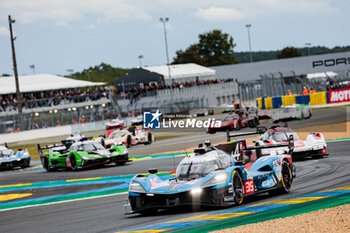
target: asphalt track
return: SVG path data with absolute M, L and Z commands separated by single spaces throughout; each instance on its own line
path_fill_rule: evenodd
M 113 196 L 63 203 L 0 212 L 0 232 L 114 232 L 172 220 L 204 214 L 209 211 L 192 212 L 187 210 L 162 211 L 159 215 L 146 217 L 136 215 L 124 216 L 124 206 L 127 195 L 121 194 Z M 332 142 L 327 145 L 330 157 L 323 159 L 302 161 L 297 164 L 297 175 L 291 193 L 282 197 L 294 196 L 342 186 L 350 185 L 348 164 L 350 164 L 350 144 L 349 141 Z M 63 171 L 48 173 L 42 170 L 30 171 L 4 171 L 0 173 L 0 185 L 74 179 L 124 175 L 148 172 L 148 168 L 157 168 L 161 171 L 169 171 L 174 169 L 182 157 L 171 157 L 169 158 L 135 161 L 123 166 L 108 165 L 103 168 L 91 169 L 78 172 Z M 192 147 L 209 138 L 213 143 L 225 141 L 225 133 L 219 133 L 212 135 L 194 132 L 192 135 L 158 141 L 149 146 L 138 145 L 130 150 L 130 154 L 141 155 L 164 152 Z M 288 123 L 291 128 L 299 128 L 346 121 L 346 108 L 336 108 L 331 110 L 327 109 L 318 109 L 313 111 L 312 119 Z M 38 194 L 36 190 L 25 190 L 35 195 L 51 195 L 59 193 L 74 192 L 81 190 L 87 190 L 105 188 L 117 183 L 107 185 L 96 185 L 76 186 L 75 188 L 45 189 Z M 256 198 L 246 200 L 244 205 L 280 199 L 282 196 L 270 197 L 264 194 Z M 265 122 L 261 125 L 270 125 L 270 122 Z M 243 131 L 253 130 L 248 128 Z
M 162 211 L 158 215 L 154 216 L 124 215 L 124 206 L 127 195 L 123 194 L 114 196 L 49 205 L 0 212 L 0 222 L 1 232 L 114 232 L 177 219 L 200 215 L 214 210 L 192 212 L 181 210 Z M 350 148 L 349 141 L 330 142 L 328 148 L 330 155 L 328 158 L 313 160 L 300 161 L 297 165 L 297 177 L 294 182 L 291 193 L 282 197 L 290 197 L 342 186 L 350 185 L 350 170 L 347 168 L 350 163 L 350 157 L 349 152 Z M 148 160 L 130 165 L 136 171 L 143 172 L 147 166 L 151 165 L 161 167 L 165 170 L 173 168 L 172 163 L 172 158 Z M 266 195 L 260 195 L 259 197 L 246 200 L 245 205 L 255 203 L 259 203 L 279 199 L 281 196 L 270 197 Z M 63 171 L 56 174 L 65 174 Z M 115 170 L 112 168 L 107 168 L 107 170 Z M 99 172 L 105 169 L 98 169 Z M 92 177 L 88 170 L 89 177 Z M 79 175 L 85 174 L 84 171 Z

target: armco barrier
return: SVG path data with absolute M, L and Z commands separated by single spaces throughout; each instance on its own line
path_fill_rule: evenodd
M 276 96 L 278 97 L 273 97 L 272 100 L 273 108 L 280 108 L 282 105 L 282 97 L 280 96 Z

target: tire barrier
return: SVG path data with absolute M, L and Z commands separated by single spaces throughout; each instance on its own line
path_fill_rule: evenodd
M 313 93 L 309 94 L 310 98 L 310 105 L 318 105 L 327 104 L 327 96 L 325 91 L 323 92 Z
M 272 109 L 273 108 L 272 97 L 267 97 L 263 100 L 265 100 L 265 108 L 268 109 Z
M 301 96 L 296 96 L 296 104 L 309 104 L 310 100 L 309 95 L 299 95 Z
M 288 95 L 286 96 L 282 96 L 282 105 L 284 106 L 293 105 L 291 104 L 296 104 L 296 100 L 294 95 Z
M 256 99 L 256 104 L 258 108 L 262 109 L 266 109 L 279 108 L 282 106 L 287 106 L 295 104 L 308 105 L 322 105 L 330 103 L 350 102 L 350 88 L 342 89 L 327 91 L 313 93 L 306 95 L 288 95 L 284 96 L 266 97 L 261 97 Z
M 274 97 L 273 96 L 272 101 L 273 108 L 280 108 L 282 105 L 282 97 L 280 96 L 276 96 L 278 97 Z

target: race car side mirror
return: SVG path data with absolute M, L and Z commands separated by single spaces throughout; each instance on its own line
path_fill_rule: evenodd
M 147 171 L 151 174 L 154 174 L 158 173 L 158 169 L 154 168 L 150 169 Z

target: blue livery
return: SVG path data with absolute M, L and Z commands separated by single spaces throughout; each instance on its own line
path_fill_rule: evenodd
M 179 164 L 176 170 L 176 177 L 165 180 L 158 176 L 156 169 L 150 170 L 148 175 L 137 175 L 130 181 L 128 203 L 126 206 L 127 212 L 132 213 L 150 214 L 155 212 L 159 209 L 170 208 L 183 205 L 218 206 L 223 206 L 238 205 L 242 203 L 244 197 L 265 192 L 284 193 L 288 193 L 290 189 L 295 173 L 290 154 L 293 149 L 290 144 L 280 144 L 281 150 L 273 155 L 258 157 L 254 150 L 259 148 L 255 146 L 247 147 L 245 139 L 213 146 L 209 142 L 205 142 L 205 146 L 201 145 L 191 154 L 185 157 Z
M 0 169 L 11 169 L 15 167 L 18 167 L 25 168 L 30 166 L 30 156 L 28 151 L 26 148 L 25 150 L 19 149 L 16 153 L 12 150 L 7 148 L 7 146 L 0 146 Z

